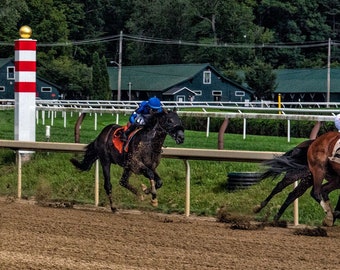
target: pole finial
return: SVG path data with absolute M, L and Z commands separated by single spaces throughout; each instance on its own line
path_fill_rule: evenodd
M 30 38 L 32 34 L 32 30 L 29 26 L 25 25 L 21 27 L 19 31 L 20 37 L 24 39 L 28 39 Z

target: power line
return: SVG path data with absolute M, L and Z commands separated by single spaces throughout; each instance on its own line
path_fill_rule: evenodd
M 324 47 L 328 46 L 328 40 L 320 41 L 313 41 L 297 43 L 264 43 L 260 44 L 238 43 L 220 43 L 216 44 L 208 43 L 202 43 L 189 41 L 177 40 L 158 38 L 143 36 L 138 36 L 123 34 L 123 39 L 130 41 L 145 43 L 167 45 L 193 46 L 202 47 L 225 48 L 280 48 L 292 49 L 301 48 L 309 48 Z M 37 47 L 56 47 L 79 46 L 91 44 L 97 44 L 115 41 L 119 41 L 120 35 L 112 35 L 106 37 L 90 39 L 83 40 L 77 41 L 71 41 L 48 43 L 37 43 Z M 13 46 L 13 43 L 5 42 L 0 42 L 0 46 Z M 340 42 L 336 41 L 331 41 L 331 45 L 336 46 L 340 45 Z

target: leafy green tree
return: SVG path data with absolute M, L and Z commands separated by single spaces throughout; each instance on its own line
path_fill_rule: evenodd
M 259 3 L 255 10 L 257 25 L 267 28 L 275 33 L 275 38 L 274 42 L 279 43 L 292 43 L 301 44 L 305 42 L 310 42 L 327 40 L 330 34 L 331 29 L 326 22 L 326 16 L 318 11 L 321 9 L 321 1 L 317 0 L 303 1 L 305 0 L 290 0 L 286 1 L 272 0 L 264 0 Z M 316 55 L 323 58 L 323 62 L 326 63 L 327 57 L 324 48 L 315 48 L 311 47 L 304 49 L 299 48 L 293 49 L 277 49 L 267 50 L 265 56 L 266 62 L 270 62 L 275 68 L 282 67 L 291 68 L 304 67 L 305 59 L 312 58 Z M 318 59 L 314 58 L 315 63 L 319 63 Z
M 248 68 L 245 73 L 245 81 L 248 85 L 251 88 L 255 91 L 255 95 L 258 99 L 265 100 L 272 100 L 272 92 L 277 88 L 276 81 L 276 75 L 273 71 L 271 66 L 265 63 L 258 60 L 254 64 L 253 66 Z
M 58 85 L 62 88 L 61 94 L 67 99 L 88 99 L 92 88 L 92 74 L 91 69 L 84 64 L 80 63 L 73 59 L 66 56 L 62 56 L 56 59 L 50 60 L 48 57 L 44 59 L 43 56 L 47 55 L 40 55 L 38 59 L 40 65 L 38 69 L 38 74 L 48 80 Z
M 152 64 L 175 63 L 179 63 L 182 61 L 181 46 L 177 45 L 165 45 L 167 39 L 190 40 L 188 33 L 189 33 L 189 18 L 186 13 L 188 9 L 188 0 L 180 0 L 176 1 L 168 0 L 157 0 L 151 1 L 136 0 L 130 1 L 132 11 L 130 19 L 126 22 L 126 29 L 132 34 L 160 38 L 161 40 L 155 44 L 144 43 L 140 42 L 128 43 L 126 53 L 129 57 L 129 62 L 134 64 Z
M 0 41 L 8 43 L 13 45 L 14 40 L 19 38 L 19 30 L 20 26 L 22 26 L 19 22 L 23 14 L 27 12 L 28 8 L 25 0 L 20 0 L 16 1 L 6 0 L 1 0 L 0 21 Z M 0 46 L 0 55 L 8 57 L 14 55 L 13 46 Z
M 102 56 L 100 63 L 100 66 L 103 83 L 102 82 L 103 99 L 108 100 L 112 99 L 112 93 L 110 88 L 109 79 L 109 75 L 107 69 L 107 58 L 106 60 L 105 56 Z
M 107 100 L 111 98 L 111 93 L 109 85 L 109 78 L 107 70 L 106 62 L 106 58 L 105 57 L 99 58 L 99 55 L 96 51 L 93 56 L 92 77 L 92 83 L 93 89 L 91 97 L 91 99 L 100 100 Z

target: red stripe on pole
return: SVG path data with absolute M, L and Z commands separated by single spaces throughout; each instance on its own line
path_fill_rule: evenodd
M 15 82 L 15 92 L 36 92 L 36 82 Z
M 16 61 L 15 64 L 15 71 L 36 71 L 36 62 L 34 61 Z
M 36 40 L 16 40 L 15 43 L 15 50 L 31 50 L 36 51 Z

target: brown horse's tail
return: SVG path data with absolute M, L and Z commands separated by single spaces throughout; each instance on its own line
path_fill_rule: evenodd
M 264 162 L 261 164 L 265 167 L 265 171 L 261 174 L 260 179 L 272 178 L 274 180 L 284 173 L 288 173 L 292 174 L 295 173 L 301 175 L 308 175 L 310 171 L 309 172 L 307 157 L 307 152 L 309 147 L 314 140 L 307 140 L 297 146 L 284 154 L 280 156 L 278 156 L 273 159 Z
M 78 161 L 78 160 L 74 158 L 70 159 L 71 162 L 74 166 L 82 171 L 86 171 L 90 170 L 94 162 L 98 159 L 98 155 L 97 151 L 95 147 L 95 142 L 91 142 L 91 143 L 87 145 L 86 150 L 84 157 L 82 161 Z

